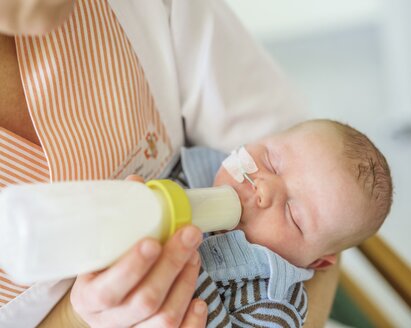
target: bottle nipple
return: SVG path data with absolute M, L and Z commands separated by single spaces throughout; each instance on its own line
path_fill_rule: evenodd
M 230 230 L 235 228 L 238 224 L 240 220 L 242 211 L 240 200 L 235 190 L 229 186 L 221 186 L 217 187 L 192 189 L 185 190 L 191 206 L 192 212 L 192 223 L 198 226 L 203 232 L 207 232 L 223 230 Z

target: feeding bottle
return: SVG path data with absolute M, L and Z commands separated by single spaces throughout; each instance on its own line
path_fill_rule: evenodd
M 169 238 L 177 229 L 190 222 L 197 226 L 204 232 L 233 229 L 237 225 L 241 215 L 241 206 L 238 196 L 232 187 L 227 186 L 193 189 L 184 189 L 171 180 L 150 180 L 146 184 L 129 181 L 102 181 L 61 182 L 50 184 L 32 184 L 11 186 L 4 189 L 0 194 L 0 267 L 4 270 L 17 282 L 27 284 L 39 281 L 67 278 L 83 273 L 99 270 L 111 264 L 123 254 L 138 240 L 147 236 L 153 237 L 163 242 Z

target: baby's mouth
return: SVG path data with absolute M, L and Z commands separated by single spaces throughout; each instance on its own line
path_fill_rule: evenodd
M 240 200 L 241 210 L 241 216 L 238 225 L 233 229 L 239 229 L 239 226 L 246 224 L 246 222 L 245 215 L 246 215 L 248 211 L 246 210 L 250 207 L 253 207 L 252 203 L 255 196 L 255 190 L 253 186 L 247 182 L 242 182 L 244 183 L 238 183 L 232 186 L 237 193 L 238 196 Z
M 233 187 L 236 191 L 239 196 L 242 203 L 247 200 L 253 197 L 257 189 L 257 187 L 254 181 L 252 179 L 253 183 L 246 181 L 239 183 L 234 184 Z

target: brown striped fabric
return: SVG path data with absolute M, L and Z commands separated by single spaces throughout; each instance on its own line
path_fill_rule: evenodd
M 260 278 L 261 277 L 257 276 L 256 277 L 252 282 L 253 288 L 254 300 L 257 302 L 261 300 L 260 282 Z
M 250 306 L 249 306 L 242 309 L 241 313 L 245 314 L 249 314 L 254 317 L 260 320 L 264 320 L 265 321 L 270 322 L 271 318 L 277 316 L 271 315 L 265 315 L 257 313 L 256 314 L 257 310 L 266 309 L 275 309 L 280 311 L 288 315 L 292 320 L 294 324 L 293 328 L 294 327 L 299 327 L 299 320 L 294 310 L 291 306 L 280 303 L 266 302 L 259 302 Z
M 225 297 L 229 299 L 229 304 L 228 308 L 229 312 L 234 312 L 235 310 L 235 304 L 237 293 L 238 286 L 235 280 L 229 280 L 229 297 Z
M 207 323 L 207 327 L 285 327 L 301 327 L 304 323 L 307 311 L 306 294 L 303 283 L 297 283 L 290 288 L 288 295 L 284 300 L 270 300 L 267 298 L 268 278 L 261 278 L 260 276 L 250 279 L 246 278 L 236 279 L 232 279 L 225 281 L 212 281 L 207 272 L 201 269 L 194 298 L 203 298 L 208 305 L 209 310 Z
M 223 309 L 223 304 L 224 303 L 220 302 L 219 303 L 216 309 L 215 309 L 210 313 L 209 314 L 207 319 L 207 323 L 209 323 L 211 322 L 221 314 Z M 224 315 L 222 322 L 224 321 L 228 321 L 228 315 Z M 209 304 L 211 303 L 206 303 Z
M 272 315 L 270 315 L 256 314 L 252 316 L 260 321 L 264 321 L 268 323 L 268 324 L 272 324 L 274 323 L 279 325 L 280 327 L 285 328 L 291 328 L 291 326 L 283 319 L 279 317 Z M 253 327 L 267 327 L 267 324 L 266 326 L 262 325 L 256 325 Z
M 291 296 L 290 303 L 294 305 L 295 305 L 296 300 L 301 288 L 301 283 L 296 283 Z

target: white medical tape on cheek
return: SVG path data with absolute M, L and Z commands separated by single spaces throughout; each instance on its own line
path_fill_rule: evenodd
M 237 152 L 236 150 L 233 150 L 229 156 L 222 162 L 222 165 L 226 170 L 237 182 L 242 183 L 244 179 L 244 177 L 240 167 Z
M 239 161 L 244 173 L 248 173 L 248 174 L 257 172 L 258 168 L 254 160 L 250 154 L 249 154 L 244 146 L 241 146 L 238 150 L 237 154 L 238 154 Z
M 244 176 L 247 175 L 248 179 L 250 179 L 247 174 L 258 172 L 258 168 L 255 162 L 251 156 L 243 146 L 242 146 L 237 149 L 231 152 L 231 154 L 223 161 L 222 165 L 227 171 L 237 182 L 242 183 L 244 180 Z M 254 184 L 250 180 L 250 183 Z

